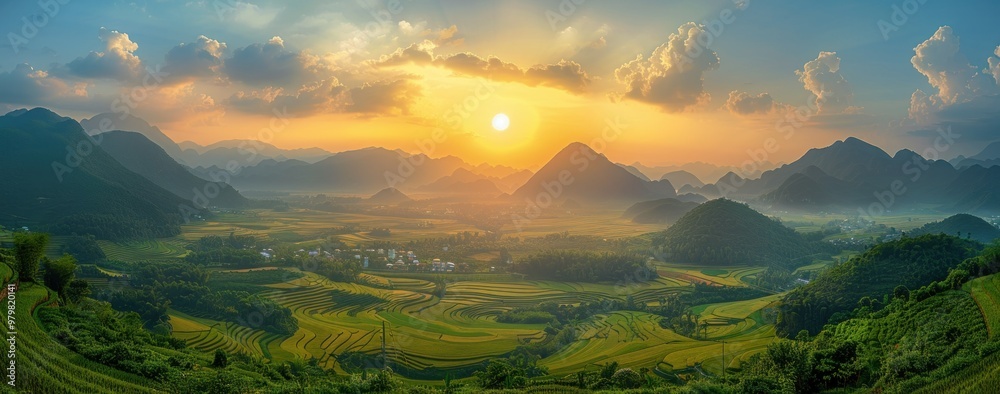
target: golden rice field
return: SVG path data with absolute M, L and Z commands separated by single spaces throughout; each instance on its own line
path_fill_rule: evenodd
M 544 325 L 498 323 L 495 316 L 504 311 L 548 301 L 564 304 L 576 304 L 610 298 L 623 299 L 629 293 L 638 301 L 655 305 L 658 298 L 671 292 L 689 291 L 692 283 L 683 277 L 662 277 L 650 282 L 606 284 L 540 281 L 491 282 L 465 281 L 448 284 L 443 298 L 436 294 L 434 284 L 425 280 L 364 274 L 365 282 L 378 286 L 333 282 L 312 273 L 288 282 L 271 284 L 262 294 L 291 309 L 299 324 L 298 332 L 283 336 L 170 310 L 173 336 L 186 340 L 190 346 L 206 351 L 244 352 L 275 360 L 317 358 L 322 366 L 344 372 L 333 357 L 346 351 L 357 351 L 373 354 L 381 352 L 382 324 L 387 326 L 387 354 L 392 364 L 414 370 L 463 368 L 507 353 L 521 345 L 545 339 Z M 733 369 L 751 355 L 764 349 L 774 338 L 774 327 L 762 321 L 759 311 L 772 303 L 776 295 L 756 300 L 704 306 L 697 313 L 710 324 L 706 339 L 692 339 L 659 327 L 659 316 L 637 312 L 614 312 L 597 316 L 578 325 L 577 340 L 553 355 L 540 361 L 555 376 L 593 368 L 610 361 L 617 361 L 624 366 L 656 368 L 664 372 L 679 372 L 698 365 L 710 373 L 721 372 L 721 340 L 726 340 L 726 364 Z M 724 283 L 734 283 L 751 269 L 727 269 L 717 277 L 675 267 L 662 267 L 663 271 L 684 273 L 693 278 L 709 277 Z

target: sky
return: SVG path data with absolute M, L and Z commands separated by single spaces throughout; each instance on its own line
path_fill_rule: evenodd
M 0 2 L 0 110 L 42 106 L 78 119 L 108 112 L 138 116 L 161 128 L 171 139 L 206 144 L 229 139 L 258 139 L 282 148 L 319 147 L 333 152 L 377 146 L 440 157 L 453 154 L 471 162 L 537 168 L 568 143 L 582 141 L 617 162 L 658 165 L 700 162 L 751 167 L 757 162 L 790 162 L 809 150 L 855 135 L 892 153 L 906 147 L 931 158 L 973 154 L 1000 135 L 1000 38 L 1000 2 L 923 0 L 814 2 L 747 0 L 647 1 L 548 0 L 542 1 L 427 1 L 405 0 L 296 1 L 249 0 L 119 1 L 43 0 Z M 510 127 L 500 132 L 490 122 L 500 112 L 510 117 Z

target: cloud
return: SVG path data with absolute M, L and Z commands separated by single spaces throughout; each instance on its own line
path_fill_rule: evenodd
M 815 104 L 820 114 L 851 113 L 858 113 L 861 108 L 852 106 L 853 98 L 853 92 L 847 81 L 839 71 L 841 59 L 833 52 L 819 52 L 818 58 L 805 63 L 802 70 L 796 70 L 796 74 L 806 90 L 812 93 L 815 98 Z
M 915 69 L 926 77 L 933 90 L 928 92 L 918 89 L 912 94 L 908 114 L 910 119 L 919 129 L 909 132 L 914 135 L 930 135 L 931 129 L 952 127 L 966 139 L 979 141 L 996 139 L 1000 128 L 1000 117 L 997 113 L 1000 97 L 997 75 L 1000 71 L 1000 65 L 994 56 L 987 57 L 988 67 L 980 72 L 961 51 L 959 38 L 949 26 L 942 26 L 929 38 L 915 48 L 911 63 Z M 992 55 L 1000 55 L 1000 47 Z
M 268 88 L 248 93 L 241 91 L 234 94 L 225 101 L 227 105 L 242 112 L 262 114 L 272 114 L 274 109 L 296 116 L 302 116 L 326 112 L 339 112 L 343 110 L 345 100 L 343 96 L 346 89 L 335 77 L 305 85 L 293 93 L 284 94 L 282 89 Z
M 730 92 L 725 106 L 731 113 L 739 115 L 747 115 L 766 114 L 771 113 L 777 109 L 779 105 L 772 97 L 769 93 L 761 93 L 754 95 L 746 92 L 742 92 L 734 90 Z
M 992 56 L 988 58 L 988 62 L 989 66 L 988 70 L 993 76 L 995 81 L 1000 85 L 1000 46 L 998 46 L 994 53 L 995 57 Z
M 138 49 L 138 45 L 129 38 L 128 34 L 100 27 L 98 36 L 105 45 L 103 52 L 91 52 L 85 57 L 80 57 L 72 61 L 65 66 L 66 73 L 83 78 L 105 78 L 126 81 L 136 80 L 143 72 L 142 61 L 133 53 Z
M 624 86 L 625 90 L 620 97 L 657 105 L 665 111 L 676 112 L 710 101 L 710 95 L 704 91 L 704 73 L 719 67 L 720 59 L 716 52 L 704 47 L 700 42 L 707 42 L 708 34 L 702 26 L 690 21 L 678 28 L 677 32 L 671 34 L 666 42 L 654 50 L 649 58 L 644 59 L 642 54 L 615 70 L 616 80 Z
M 422 89 L 417 83 L 404 79 L 388 82 L 367 83 L 357 88 L 350 89 L 349 94 L 351 102 L 345 109 L 349 112 L 371 114 L 409 115 L 411 106 L 422 94 Z
M 298 85 L 316 80 L 323 71 L 330 71 L 329 67 L 318 57 L 303 51 L 292 51 L 285 48 L 284 41 L 281 37 L 275 36 L 265 43 L 257 43 L 235 50 L 232 57 L 225 60 L 223 69 L 230 79 L 254 86 L 293 85 Z
M 170 49 L 166 54 L 162 71 L 168 74 L 167 78 L 172 81 L 188 81 L 198 78 L 217 76 L 224 64 L 223 53 L 227 48 L 225 43 L 201 35 L 192 43 L 183 43 Z
M 438 46 L 428 39 L 404 48 L 400 48 L 388 55 L 381 56 L 378 60 L 369 63 L 377 67 L 388 67 L 409 64 L 440 67 L 464 76 L 479 77 L 501 82 L 512 82 L 532 86 L 544 86 L 556 88 L 575 93 L 581 93 L 586 91 L 592 79 L 577 62 L 563 60 L 554 64 L 535 65 L 525 70 L 513 63 L 503 61 L 495 57 L 483 58 L 471 53 L 459 53 L 447 56 L 435 56 L 432 51 Z
M 37 70 L 27 64 L 18 64 L 13 70 L 6 72 L 0 72 L 0 102 L 4 103 L 30 106 L 37 105 L 52 105 L 58 101 L 67 99 L 79 101 L 89 96 L 84 83 L 70 84 L 41 70 Z
M 911 63 L 917 71 L 927 77 L 929 84 L 938 91 L 936 95 L 942 105 L 950 105 L 986 94 L 996 93 L 996 82 L 981 74 L 977 70 L 960 51 L 960 41 L 949 26 L 942 26 L 928 39 L 914 48 L 915 54 L 911 59 Z

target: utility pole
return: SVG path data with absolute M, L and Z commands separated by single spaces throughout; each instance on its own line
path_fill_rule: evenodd
M 724 380 L 725 378 L 726 372 L 725 351 L 725 343 L 727 343 L 723 340 L 721 341 L 722 345 L 722 373 Z

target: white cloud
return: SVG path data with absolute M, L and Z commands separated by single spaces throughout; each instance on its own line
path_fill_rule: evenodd
M 960 41 L 950 26 L 942 26 L 928 39 L 914 48 L 915 55 L 911 59 L 911 63 L 916 70 L 925 76 L 936 92 L 928 94 L 919 89 L 912 94 L 908 116 L 919 125 L 925 125 L 936 121 L 939 112 L 951 106 L 976 100 L 981 97 L 1000 93 L 997 84 L 997 76 L 1000 72 L 1000 67 L 997 63 L 996 58 L 990 57 L 988 61 L 990 68 L 981 73 L 977 69 L 960 50 Z M 996 50 L 1000 54 L 1000 47 Z
M 102 52 L 91 52 L 85 57 L 77 58 L 66 65 L 69 74 L 84 78 L 105 78 L 123 80 L 134 80 L 142 74 L 142 61 L 134 53 L 138 48 L 138 44 L 132 41 L 127 34 L 101 27 L 98 36 L 105 45 Z
M 725 107 L 732 113 L 739 115 L 746 115 L 767 114 L 773 112 L 779 105 L 771 96 L 769 93 L 761 93 L 754 95 L 746 92 L 734 91 L 730 92 Z
M 847 81 L 840 72 L 840 66 L 841 60 L 835 52 L 824 52 L 819 53 L 818 58 L 805 63 L 802 70 L 796 70 L 796 74 L 806 90 L 812 93 L 815 98 L 815 103 L 820 114 L 853 113 L 859 112 L 860 108 L 851 106 L 853 99 L 853 92 Z
M 655 49 L 649 57 L 644 59 L 641 54 L 615 71 L 616 80 L 624 86 L 625 90 L 621 97 L 654 104 L 667 111 L 681 111 L 689 107 L 706 103 L 710 100 L 710 95 L 704 91 L 704 73 L 719 67 L 720 60 L 716 52 L 704 47 L 701 42 L 710 42 L 709 33 L 701 26 L 691 21 L 678 28 L 677 32 L 671 34 L 667 42 Z

